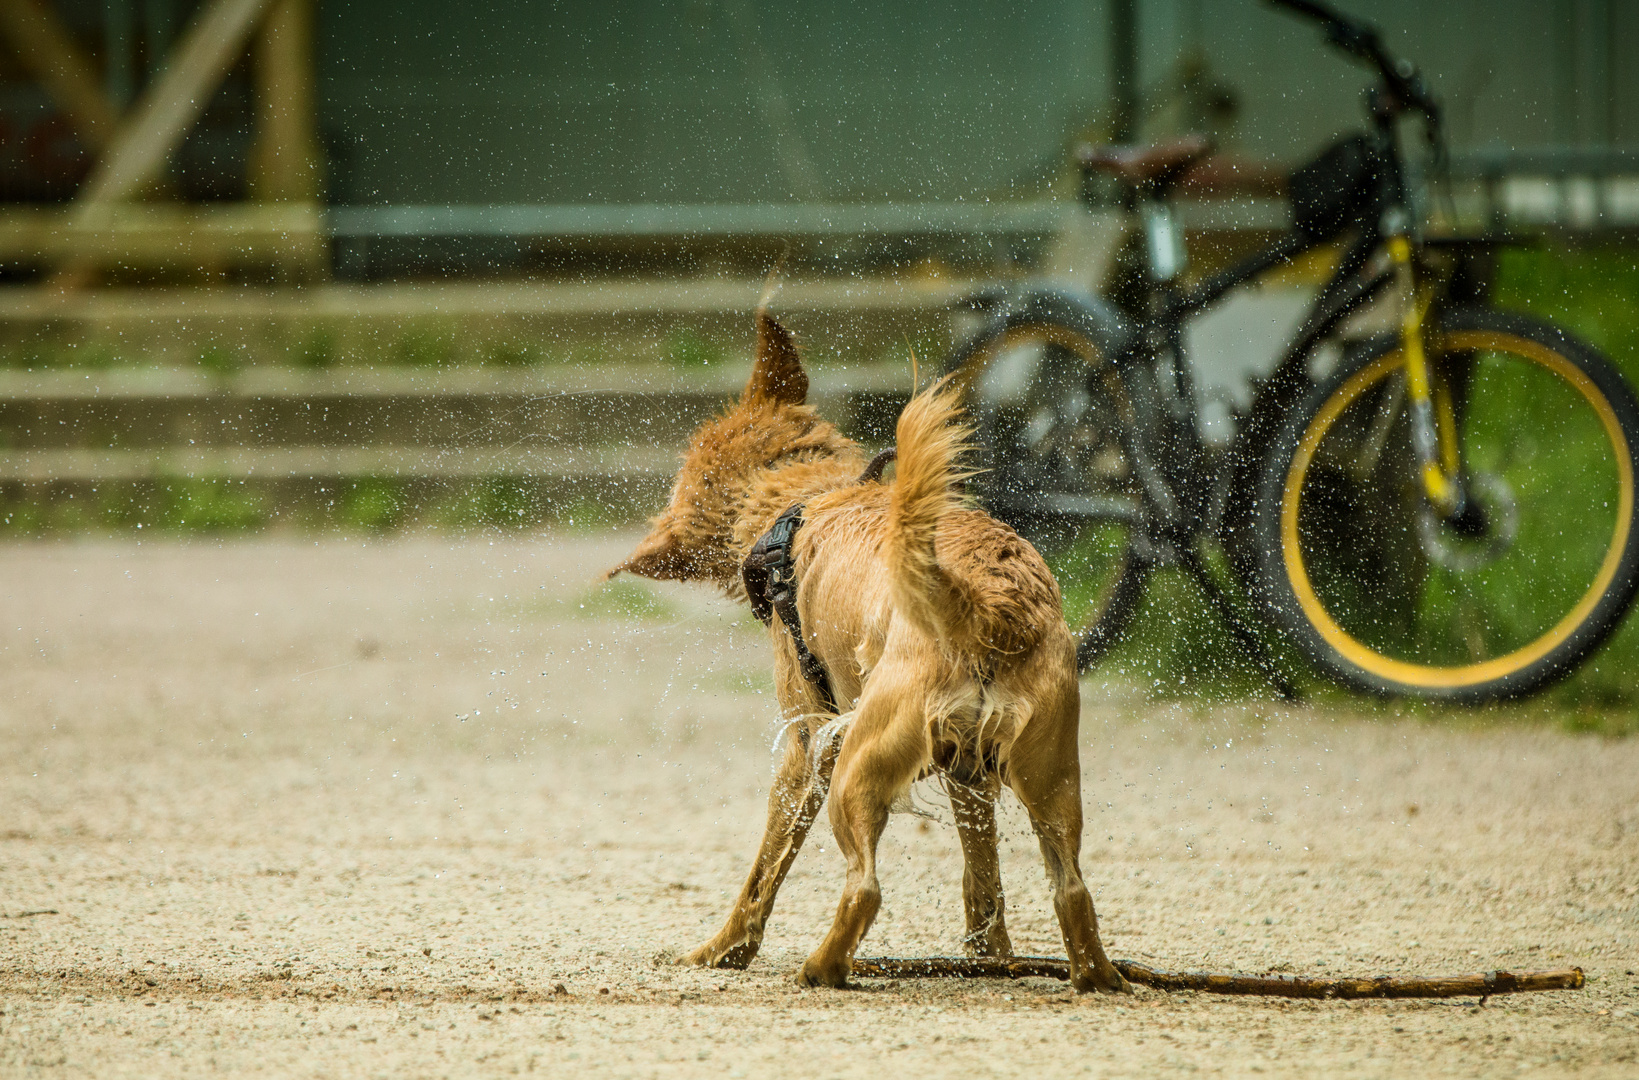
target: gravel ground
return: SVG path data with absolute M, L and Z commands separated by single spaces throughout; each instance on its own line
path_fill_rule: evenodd
M 1639 1075 L 1639 739 L 1607 742 L 1489 715 L 1453 724 L 1391 709 L 1154 703 L 1096 676 L 1084 681 L 1085 863 L 1111 953 L 1173 968 L 1371 975 L 1584 966 L 1587 989 L 1492 999 L 1388 1003 L 1287 1002 L 1140 991 L 1135 998 L 1075 997 L 1050 980 L 874 983 L 852 991 L 799 991 L 789 976 L 829 923 L 843 868 L 821 828 L 788 881 L 763 954 L 747 973 L 680 970 L 664 961 L 710 934 L 745 871 L 761 820 L 775 714 L 762 631 L 746 614 L 698 590 L 630 584 L 602 592 L 591 582 L 633 539 L 559 534 L 531 538 L 16 544 L 0 552 L 0 1075 L 19 1076 L 225 1074 L 421 1077 L 561 1070 L 640 1076 L 870 1075 L 917 1068 L 966 1074 L 1447 1075 Z M 952 954 L 960 941 L 959 851 L 941 796 L 923 791 L 926 817 L 896 816 L 883 841 L 884 908 L 863 954 Z M 1009 800 L 1002 813 L 1013 941 L 1020 952 L 1061 953 L 1038 858 L 1019 807 Z

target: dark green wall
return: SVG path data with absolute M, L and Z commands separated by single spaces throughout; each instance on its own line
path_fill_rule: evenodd
M 361 201 L 780 201 L 798 195 L 783 164 L 780 142 L 759 99 L 758 63 L 721 3 L 640 3 L 503 5 L 334 0 L 323 5 L 323 121 L 358 140 L 353 196 Z M 1003 19 L 983 2 L 829 3 L 768 5 L 754 15 L 762 51 L 825 197 L 871 199 L 937 197 L 1002 187 L 1052 150 L 1068 118 L 1098 100 L 1101 29 L 1095 17 L 1062 0 L 1023 3 Z
M 1050 171 L 1069 132 L 1093 116 L 1106 93 L 1105 7 L 1098 1 L 875 0 L 550 3 L 451 3 L 446 0 L 320 0 L 323 124 L 344 150 L 336 164 L 339 196 L 354 202 L 721 202 L 982 197 L 1034 190 Z M 1394 47 L 1423 64 L 1453 106 L 1453 133 L 1460 146 L 1639 140 L 1639 88 L 1626 58 L 1639 54 L 1639 3 L 1621 0 L 1360 0 L 1343 5 L 1382 24 Z M 1195 46 L 1244 103 L 1234 136 L 1253 153 L 1292 161 L 1358 120 L 1363 73 L 1323 47 L 1315 30 L 1254 0 L 1140 0 L 1143 82 L 1157 85 L 1183 52 Z

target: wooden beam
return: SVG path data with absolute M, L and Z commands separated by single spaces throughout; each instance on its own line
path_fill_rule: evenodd
M 164 163 L 208 105 L 216 87 L 241 52 L 270 0 L 211 0 L 188 29 L 160 79 L 138 101 L 76 199 L 83 212 L 95 213 L 96 208 L 129 198 L 155 179 Z
M 336 479 L 369 475 L 465 480 L 504 476 L 578 482 L 612 479 L 625 483 L 651 480 L 658 488 L 668 483 L 676 467 L 677 453 L 669 447 L 635 447 L 557 448 L 296 446 L 227 448 L 186 446 L 131 450 L 78 448 L 0 449 L 0 482 L 44 483 L 146 480 L 180 476 L 244 479 Z M 220 384 L 211 388 L 221 394 Z
M 38 265 L 160 267 L 187 271 L 211 265 L 296 265 L 320 270 L 327 262 L 328 246 L 317 206 L 235 204 L 195 207 L 173 204 L 118 204 L 103 207 L 94 222 L 87 222 L 74 211 L 52 207 L 14 207 L 0 211 L 0 260 Z
M 0 0 L 0 33 L 9 42 L 24 68 L 43 84 L 51 98 L 66 115 L 81 143 L 94 155 L 100 155 L 107 146 L 117 125 L 118 113 L 100 86 L 96 68 L 44 0 Z
M 316 128 L 313 59 L 313 0 L 274 0 L 253 49 L 258 112 L 258 131 L 250 162 L 250 187 L 253 198 L 262 201 L 316 201 L 320 192 L 319 156 Z
M 467 281 L 384 284 L 324 284 L 304 288 L 134 287 L 87 290 L 68 297 L 50 295 L 30 286 L 0 287 L 0 325 L 65 320 L 127 326 L 188 319 L 223 320 L 404 319 L 431 316 L 449 319 L 524 318 L 588 328 L 599 333 L 630 325 L 665 327 L 681 318 L 733 328 L 742 327 L 756 307 L 764 278 L 712 278 L 654 281 L 499 282 Z M 813 326 L 845 326 L 849 341 L 895 342 L 907 326 L 940 326 L 950 307 L 985 285 L 988 278 L 949 277 L 933 280 L 831 278 L 785 282 L 780 295 L 781 312 L 799 313 Z M 7 230 L 0 227 L 0 255 L 11 248 Z M 293 213 L 306 208 L 283 206 L 258 208 Z M 36 234 L 30 242 L 52 243 Z M 894 379 L 904 380 L 906 372 L 897 370 Z

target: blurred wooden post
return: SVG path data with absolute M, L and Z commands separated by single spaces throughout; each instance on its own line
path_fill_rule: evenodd
M 316 132 L 312 34 L 313 0 L 274 0 L 254 47 L 258 131 L 250 162 L 250 191 L 256 201 L 316 201 L 320 193 L 319 158 Z
M 117 125 L 118 113 L 100 86 L 96 70 L 51 9 L 41 0 L 0 0 L 0 32 L 10 44 L 21 65 L 44 85 L 47 92 L 68 119 L 82 145 L 95 156 L 105 149 Z
M 121 203 L 138 195 L 155 182 L 169 157 L 204 111 L 218 85 L 241 52 L 248 37 L 268 5 L 268 0 L 208 0 L 188 29 L 163 72 L 131 108 L 77 194 L 71 228 L 89 232 L 107 224 Z M 61 266 L 47 281 L 47 289 L 72 292 L 95 279 L 96 261 L 76 258 Z
M 314 0 L 274 0 L 253 48 L 258 130 L 249 161 L 250 197 L 260 202 L 305 203 L 316 211 L 321 192 L 321 158 L 317 140 L 313 53 Z M 327 270 L 327 249 L 315 247 L 296 256 L 304 265 L 281 267 L 282 273 L 324 274 Z

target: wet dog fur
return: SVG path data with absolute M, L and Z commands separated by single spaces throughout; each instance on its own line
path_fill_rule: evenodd
M 754 370 L 738 403 L 694 433 L 667 506 L 629 558 L 609 572 L 711 583 L 742 599 L 741 564 L 754 542 L 786 507 L 802 502 L 805 521 L 794 542 L 800 619 L 809 647 L 827 666 L 843 716 L 826 716 L 777 615 L 770 629 L 779 702 L 790 727 L 769 796 L 767 824 L 755 861 L 721 931 L 680 961 L 706 967 L 745 968 L 758 952 L 775 897 L 828 793 L 832 831 L 847 864 L 846 882 L 832 928 L 796 975 L 802 985 L 843 987 L 856 950 L 881 906 L 875 851 L 891 807 L 919 777 L 940 775 L 951 799 L 964 858 L 965 947 L 974 955 L 1005 957 L 1011 953 L 999 872 L 994 804 L 1004 784 L 1021 799 L 1039 839 L 1076 990 L 1131 991 L 1101 947 L 1094 907 L 1079 867 L 1082 814 L 1078 752 L 1079 694 L 1072 641 L 1056 583 L 1038 553 L 1009 527 L 963 504 L 957 492 L 965 436 L 955 390 L 941 385 L 914 397 L 896 423 L 898 462 L 892 483 L 859 482 L 865 459 L 860 448 L 806 404 L 808 382 L 792 335 L 766 313 L 759 312 Z

